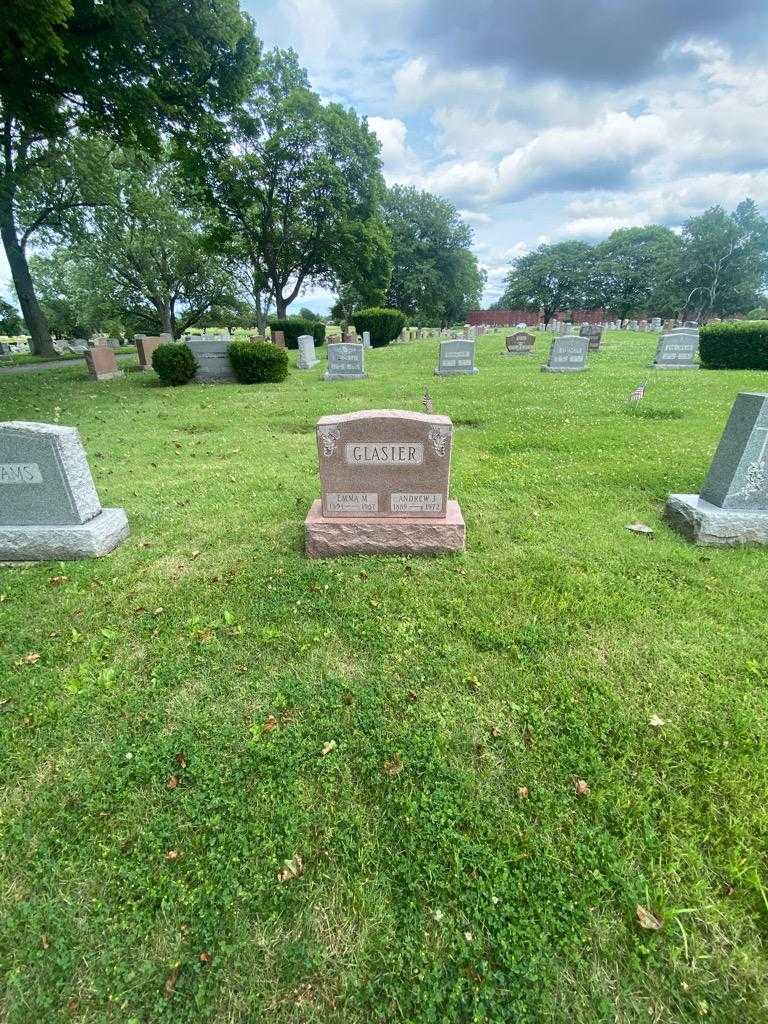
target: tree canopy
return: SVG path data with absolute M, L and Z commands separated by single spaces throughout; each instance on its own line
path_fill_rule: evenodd
M 385 302 L 387 306 L 399 309 L 408 315 L 413 323 L 438 324 L 454 323 L 464 318 L 467 309 L 479 304 L 485 279 L 470 248 L 473 236 L 472 230 L 460 217 L 454 205 L 444 198 L 411 187 L 395 186 L 387 190 L 383 204 L 383 220 L 390 233 L 394 264 Z
M 547 323 L 556 311 L 572 308 L 585 308 L 596 305 L 596 289 L 595 256 L 593 248 L 583 241 L 568 241 L 557 244 L 540 246 L 531 252 L 518 258 L 505 280 L 506 290 L 497 304 L 501 307 L 542 309 Z
M 19 206 L 34 206 L 32 194 L 51 166 L 59 161 L 58 142 L 74 134 L 99 132 L 157 154 L 162 132 L 171 128 L 178 136 L 198 130 L 208 120 L 220 116 L 242 96 L 255 69 L 259 48 L 250 23 L 240 10 L 238 0 L 65 0 L 6 0 L 0 25 L 0 232 L 22 309 L 36 352 L 53 352 L 48 327 L 38 302 L 27 262 L 27 244 L 31 235 L 19 233 Z M 38 229 L 61 214 L 60 202 L 42 202 Z

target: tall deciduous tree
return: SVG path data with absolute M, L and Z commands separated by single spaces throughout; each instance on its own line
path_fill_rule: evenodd
M 184 131 L 227 109 L 240 98 L 249 81 L 258 56 L 258 46 L 249 21 L 240 13 L 238 0 L 34 0 L 5 0 L 0 21 L 0 232 L 16 290 L 35 352 L 52 353 L 49 329 L 37 298 L 27 259 L 27 245 L 35 231 L 56 220 L 75 202 L 66 192 L 55 202 L 45 201 L 26 224 L 19 223 L 20 207 L 30 212 L 32 205 L 25 193 L 60 157 L 58 143 L 79 130 L 97 130 L 156 152 L 162 130 Z
M 634 314 L 661 314 L 673 312 L 676 307 L 670 296 L 669 282 L 677 277 L 681 248 L 679 236 L 668 228 L 658 225 L 615 230 L 606 240 L 596 247 L 595 255 L 596 286 L 600 303 L 622 319 Z
M 197 181 L 220 222 L 221 241 L 251 267 L 251 276 L 273 300 L 279 317 L 285 316 L 289 305 L 309 282 L 331 285 L 339 275 L 350 277 L 350 268 L 362 243 L 372 269 L 378 265 L 369 250 L 375 247 L 382 229 L 376 215 L 384 183 L 381 177 L 378 140 L 359 116 L 335 103 L 324 104 L 312 90 L 295 53 L 276 49 L 264 55 L 255 89 L 228 125 L 228 132 L 213 129 L 198 136 L 198 145 L 181 154 L 191 179 Z
M 501 308 L 526 308 L 543 310 L 545 323 L 549 322 L 555 312 L 574 308 L 581 309 L 596 305 L 598 300 L 594 253 L 593 247 L 582 241 L 569 241 L 556 244 L 544 245 L 517 259 L 505 279 L 505 291 L 496 305 Z
M 70 305 L 75 296 L 90 320 L 118 320 L 138 326 L 145 331 L 163 331 L 178 337 L 186 328 L 198 324 L 213 308 L 233 309 L 238 304 L 233 292 L 233 278 L 227 258 L 215 251 L 205 230 L 204 213 L 185 188 L 175 164 L 132 152 L 114 150 L 102 167 L 101 203 L 91 208 L 75 242 L 50 258 L 38 257 L 35 265 L 46 285 L 44 296 L 52 313 L 60 302 Z M 55 270 L 61 275 L 57 283 Z
M 479 304 L 485 278 L 470 248 L 473 236 L 471 227 L 462 221 L 455 207 L 446 199 L 411 187 L 395 186 L 387 190 L 384 202 L 384 221 L 391 234 L 394 263 L 391 281 L 386 295 L 386 304 L 407 314 L 412 320 L 428 324 L 444 324 L 458 321 L 464 317 L 466 310 Z
M 755 305 L 768 277 L 768 222 L 759 212 L 753 200 L 745 198 L 731 214 L 716 206 L 687 221 L 683 228 L 679 283 L 682 293 L 682 315 L 704 320 L 715 314 L 726 315 L 736 312 L 743 312 Z

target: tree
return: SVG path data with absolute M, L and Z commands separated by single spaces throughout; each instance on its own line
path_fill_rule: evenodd
M 0 298 L 0 334 L 8 336 L 13 336 L 21 334 L 24 328 L 24 322 L 16 309 L 11 304 Z
M 403 311 L 413 323 L 420 322 L 426 325 L 448 324 L 463 319 L 467 309 L 479 305 L 485 278 L 469 248 L 473 237 L 471 228 L 461 220 L 456 209 L 449 201 L 425 191 L 419 191 L 412 187 L 395 186 L 387 190 L 383 206 L 383 220 L 391 235 L 394 265 L 385 301 L 386 305 Z
M 383 183 L 380 171 L 379 144 L 364 119 L 334 103 L 324 104 L 311 88 L 294 52 L 275 49 L 264 56 L 257 81 L 250 95 L 227 125 L 227 131 L 214 127 L 198 135 L 198 145 L 180 154 L 190 178 L 197 182 L 220 223 L 219 237 L 250 269 L 253 283 L 275 303 L 277 316 L 283 319 L 290 304 L 310 282 L 332 285 L 338 276 L 348 277 L 354 260 L 361 255 L 372 264 L 377 232 L 376 216 Z
M 38 257 L 34 264 L 45 284 L 44 298 L 53 315 L 57 307 L 63 311 L 76 300 L 79 321 L 96 327 L 109 318 L 132 324 L 147 332 L 167 332 L 177 337 L 216 307 L 232 311 L 228 319 L 240 318 L 247 309 L 233 294 L 231 269 L 226 258 L 214 252 L 205 229 L 204 215 L 181 181 L 176 165 L 138 153 L 114 150 L 104 170 L 102 201 L 90 210 L 85 224 L 72 244 L 48 257 Z
M 724 315 L 746 311 L 758 303 L 768 275 L 768 221 L 761 216 L 753 200 L 745 198 L 732 214 L 727 213 L 718 205 L 687 221 L 682 230 L 682 248 L 679 281 L 683 296 L 681 315 L 703 321 L 716 314 Z
M 38 302 L 27 259 L 27 247 L 35 232 L 54 223 L 83 200 L 65 190 L 44 196 L 36 213 L 20 222 L 20 208 L 32 211 L 34 188 L 60 161 L 60 144 L 80 131 L 98 131 L 156 153 L 163 130 L 188 131 L 227 109 L 240 98 L 249 81 L 258 56 L 258 45 L 248 19 L 240 12 L 237 0 L 80 0 L 5 0 L 0 27 L 0 233 L 34 352 L 53 353 L 48 325 Z
M 595 249 L 596 286 L 599 293 L 599 302 L 620 318 L 649 313 L 660 314 L 672 312 L 676 307 L 674 302 L 670 303 L 669 284 L 677 275 L 681 247 L 679 237 L 668 228 L 657 225 L 616 230 Z
M 597 304 L 597 288 L 593 247 L 581 241 L 569 241 L 550 245 L 544 245 L 517 259 L 505 279 L 505 292 L 496 304 L 500 308 L 526 308 L 543 310 L 545 325 L 556 311 L 588 308 Z

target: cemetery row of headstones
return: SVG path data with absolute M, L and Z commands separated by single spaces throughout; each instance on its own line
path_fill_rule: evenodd
M 305 521 L 305 548 L 308 558 L 368 553 L 435 554 L 464 551 L 467 533 L 460 505 L 449 498 L 449 478 L 454 426 L 448 416 L 394 410 L 374 410 L 322 417 L 316 427 L 321 495 L 312 505 Z M 128 522 L 124 509 L 102 509 L 77 429 L 49 424 L 13 421 L 0 424 L 0 562 L 27 562 L 95 557 L 111 552 L 129 535 Z M 738 395 L 700 494 L 670 494 L 664 510 L 668 522 L 686 537 L 702 545 L 768 544 L 768 393 L 745 393 Z M 580 340 L 584 357 L 588 339 Z

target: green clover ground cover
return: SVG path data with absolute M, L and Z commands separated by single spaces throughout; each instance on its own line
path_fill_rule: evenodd
M 768 823 L 768 551 L 695 549 L 665 527 L 660 516 L 667 492 L 698 489 L 737 391 L 765 389 L 765 375 L 747 372 L 653 373 L 653 336 L 614 333 L 583 375 L 541 374 L 549 340 L 539 335 L 534 356 L 502 357 L 502 334 L 479 339 L 477 377 L 435 378 L 436 341 L 366 352 L 369 381 L 324 384 L 321 365 L 277 385 L 159 388 L 152 373 L 96 385 L 81 367 L 0 379 L 0 417 L 74 423 L 81 432 L 103 503 L 127 508 L 133 535 L 106 560 L 0 570 L 0 877 L 2 908 L 0 1019 L 9 1022 L 437 1022 L 760 1022 L 768 1020 L 766 862 Z M 467 555 L 442 559 L 366 558 L 309 562 L 302 555 L 303 517 L 319 490 L 313 425 L 321 414 L 379 407 L 420 409 L 424 386 L 456 426 L 451 488 L 468 521 Z M 638 904 L 664 922 L 658 932 L 639 927 Z M 648 396 L 633 413 L 626 396 L 645 380 Z M 651 539 L 625 530 L 638 520 L 655 528 Z

